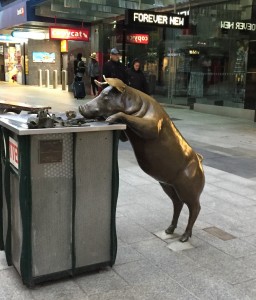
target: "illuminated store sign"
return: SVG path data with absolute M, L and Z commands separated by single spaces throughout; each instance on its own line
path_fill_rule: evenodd
M 147 34 L 127 34 L 126 38 L 127 42 L 127 43 L 136 44 L 148 44 L 149 42 L 149 35 Z
M 24 7 L 20 7 L 22 8 L 18 8 L 17 11 L 17 16 L 22 15 L 23 17 L 25 12 Z
M 147 34 L 141 34 L 136 33 L 132 34 L 127 34 L 126 37 L 126 43 L 131 44 L 148 44 L 149 42 L 149 35 Z M 117 43 L 121 43 L 122 41 L 122 35 L 117 35 L 116 37 L 116 41 Z
M 61 52 L 68 52 L 68 41 L 66 40 L 61 40 Z
M 82 28 L 78 29 L 73 28 L 55 27 L 49 27 L 49 31 L 50 39 L 70 40 L 83 41 L 89 41 L 89 30 L 87 29 Z
M 221 26 L 219 26 L 223 29 L 230 29 L 243 30 L 252 31 L 256 31 L 256 24 L 252 23 L 239 22 L 227 21 L 221 21 Z
M 190 55 L 199 55 L 200 53 L 200 51 L 192 49 L 190 49 L 189 52 Z
M 149 12 L 150 11 L 132 10 L 128 9 L 127 11 L 126 9 L 126 24 L 128 25 L 135 24 L 157 26 L 167 27 L 178 28 L 187 28 L 189 23 L 189 17 L 184 15 L 177 14 Z

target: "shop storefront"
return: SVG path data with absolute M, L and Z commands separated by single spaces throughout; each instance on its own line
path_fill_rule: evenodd
M 23 80 L 22 81 L 23 73 L 23 66 L 22 55 L 21 44 L 17 43 L 7 43 L 9 44 L 4 44 L 2 45 L 3 49 L 4 63 L 4 73 L 2 77 L 4 81 L 11 82 L 16 82 L 20 84 L 22 84 Z
M 105 25 L 103 29 L 105 39 L 103 45 L 103 52 L 107 55 L 110 48 L 116 46 L 123 51 L 126 66 L 135 58 L 139 58 L 142 62 L 144 71 L 148 77 L 152 94 L 162 103 L 187 105 L 191 103 L 200 103 L 240 108 L 254 109 L 256 101 L 252 91 L 256 75 L 256 62 L 254 58 L 256 48 L 255 41 L 256 24 L 253 0 L 232 0 L 230 1 L 210 1 L 201 6 L 199 2 L 194 6 L 182 5 L 182 11 L 177 4 L 176 13 L 180 16 L 189 16 L 189 26 L 172 26 L 176 25 L 183 25 L 181 20 L 177 20 L 172 24 L 165 24 L 165 15 L 171 12 L 165 11 L 157 14 L 155 18 L 141 14 L 137 16 L 137 22 L 130 22 L 128 26 L 125 25 L 125 20 Z M 146 40 L 135 41 L 136 35 L 147 35 Z
M 9 38 L 2 45 L 0 40 L 0 71 L 1 80 L 9 82 L 16 82 L 20 84 L 36 85 L 40 84 L 50 86 L 54 83 L 57 75 L 57 84 L 62 84 L 62 70 L 66 70 L 68 74 L 68 83 L 71 83 L 73 79 L 73 62 L 76 57 L 77 53 L 81 52 L 85 58 L 90 56 L 89 40 L 90 36 L 90 27 L 83 26 L 83 22 L 79 22 L 71 20 L 64 20 L 53 18 L 38 16 L 36 14 L 35 1 L 30 1 L 25 0 L 21 1 L 16 1 L 11 5 L 7 5 L 0 13 L 0 29 L 3 29 L 9 33 L 0 35 Z M 16 39 L 23 40 L 19 43 L 13 41 Z

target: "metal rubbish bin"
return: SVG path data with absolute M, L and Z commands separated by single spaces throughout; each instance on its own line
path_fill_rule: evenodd
M 25 123 L 17 116 L 5 116 L 0 118 L 1 140 L 1 171 L 0 234 L 0 248 L 5 250 L 7 264 L 14 265 L 27 287 L 44 281 L 72 275 L 97 268 L 114 264 L 117 248 L 115 222 L 115 215 L 118 192 L 118 177 L 117 150 L 120 131 L 125 129 L 125 125 L 120 124 L 111 125 L 96 122 L 84 127 L 73 127 L 42 129 L 27 129 Z

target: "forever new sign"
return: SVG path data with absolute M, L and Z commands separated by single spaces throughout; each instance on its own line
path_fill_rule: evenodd
M 127 11 L 126 9 L 126 23 L 127 25 L 136 24 L 144 25 L 157 26 L 167 27 L 180 28 L 188 28 L 189 21 L 189 17 L 187 16 L 177 14 L 150 12 L 149 11 L 133 10 L 128 9 Z

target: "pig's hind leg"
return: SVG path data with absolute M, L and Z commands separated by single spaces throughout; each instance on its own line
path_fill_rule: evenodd
M 182 180 L 178 182 L 175 183 L 175 189 L 178 195 L 182 202 L 186 204 L 189 210 L 189 217 L 187 226 L 185 231 L 183 235 L 181 236 L 180 241 L 182 242 L 186 242 L 192 235 L 192 230 L 201 208 L 199 200 L 204 184 L 204 176 L 202 173 L 198 175 L 196 180 L 189 179 L 187 176 L 184 176 Z
M 165 230 L 166 234 L 173 234 L 175 229 L 176 229 L 179 217 L 184 203 L 180 200 L 175 190 L 171 185 L 160 183 L 164 191 L 171 199 L 173 203 L 173 216 L 172 221 L 170 226 Z

